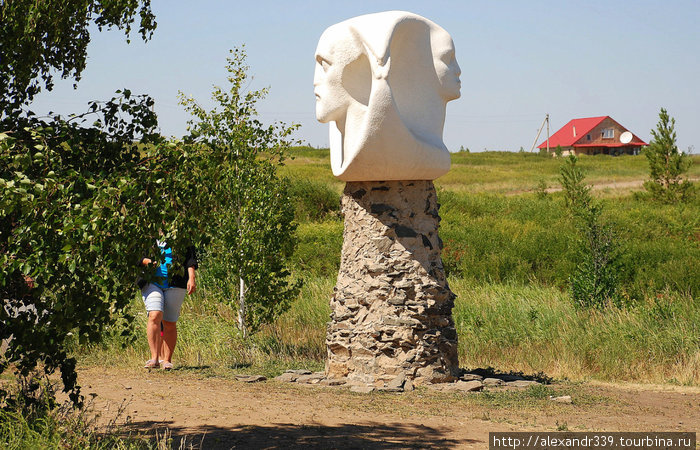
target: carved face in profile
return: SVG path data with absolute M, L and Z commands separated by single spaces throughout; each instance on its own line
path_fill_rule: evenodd
M 461 69 L 456 59 L 454 43 L 449 34 L 444 30 L 440 29 L 431 35 L 431 46 L 433 51 L 435 71 L 441 87 L 440 94 L 446 101 L 454 100 L 460 97 L 461 81 L 460 82 Z
M 371 75 L 367 59 L 358 43 L 345 27 L 336 25 L 326 30 L 321 38 L 315 55 L 316 63 L 314 77 L 314 92 L 316 99 L 316 117 L 320 122 L 325 123 L 332 121 L 343 122 L 348 108 L 354 102 L 367 103 L 371 81 Z
M 346 64 L 339 56 L 328 40 L 321 39 L 316 54 L 316 63 L 314 77 L 314 92 L 316 99 L 316 116 L 319 121 L 323 123 L 341 120 L 344 116 L 346 112 L 348 103 L 348 95 L 342 84 L 342 73 Z
M 446 102 L 460 97 L 460 68 L 456 61 L 453 41 L 445 30 L 425 18 L 401 10 L 356 17 L 329 27 L 320 38 L 315 57 L 314 91 L 316 99 L 316 117 L 320 122 L 330 123 L 331 145 L 331 164 L 335 175 L 346 181 L 433 179 L 449 171 L 449 154 L 442 140 Z

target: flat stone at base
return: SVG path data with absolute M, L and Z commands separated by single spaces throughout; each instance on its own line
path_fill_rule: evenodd
M 457 391 L 462 392 L 475 392 L 483 390 L 484 386 L 480 381 L 476 380 L 470 381 L 458 381 L 454 383 L 444 383 L 429 385 L 430 389 L 449 392 L 453 392 Z
M 320 380 L 318 384 L 326 386 L 341 386 L 347 384 L 347 380 L 343 379 L 331 379 L 325 378 L 321 380 Z
M 464 381 L 472 381 L 474 380 L 481 381 L 485 378 L 481 376 L 474 374 L 465 374 L 461 376 L 460 379 Z
M 322 374 L 309 374 L 307 375 L 300 375 L 296 380 L 297 383 L 301 383 L 314 384 L 318 383 L 325 376 Z
M 366 385 L 354 385 L 350 387 L 350 391 L 352 392 L 365 394 L 373 392 L 375 389 L 375 387 Z
M 479 391 L 483 390 L 483 382 L 476 380 L 470 381 L 459 381 L 455 383 L 457 390 L 468 392 L 472 392 Z
M 295 382 L 297 379 L 299 375 L 293 374 L 295 373 L 286 372 L 276 377 L 275 380 L 282 382 Z
M 521 388 L 529 387 L 529 386 L 541 384 L 537 382 L 530 380 L 517 380 L 515 381 L 511 381 L 506 383 L 507 386 Z
M 376 389 L 376 390 L 380 392 L 386 392 L 395 393 L 404 392 L 404 389 L 401 387 L 394 388 L 386 387 L 380 387 Z
M 400 375 L 388 382 L 386 388 L 389 389 L 397 389 L 403 391 L 403 389 L 406 379 L 405 375 L 402 373 Z
M 555 397 L 550 397 L 550 400 L 554 402 L 568 404 L 572 404 L 572 397 L 568 395 L 563 396 Z
M 296 370 L 286 370 L 285 373 L 290 373 L 298 375 L 310 375 L 312 372 L 308 370 L 302 369 L 298 369 Z
M 267 378 L 261 375 L 235 375 L 236 380 L 244 382 L 249 383 L 259 382 L 267 380 Z
M 484 386 L 489 387 L 497 386 L 501 386 L 505 384 L 506 383 L 502 380 L 497 378 L 485 378 L 482 382 Z

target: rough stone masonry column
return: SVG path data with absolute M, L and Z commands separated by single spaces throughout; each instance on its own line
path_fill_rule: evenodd
M 327 331 L 328 355 L 326 373 L 329 378 L 347 377 L 350 382 L 364 383 L 380 387 L 392 380 L 404 377 L 418 384 L 452 381 L 458 372 L 457 337 L 451 313 L 455 296 L 448 287 L 440 255 L 442 243 L 438 235 L 439 216 L 436 192 L 432 181 L 385 181 L 347 182 L 341 202 L 344 219 L 343 246 L 339 273 L 331 304 L 331 318 Z

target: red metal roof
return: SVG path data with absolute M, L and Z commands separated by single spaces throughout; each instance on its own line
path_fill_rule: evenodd
M 575 143 L 587 134 L 604 120 L 608 118 L 618 123 L 608 116 L 574 119 L 570 121 L 549 138 L 549 145 L 550 149 L 555 148 L 559 145 L 563 147 L 608 147 L 637 146 L 646 145 L 646 143 L 634 135 L 632 141 L 628 144 L 622 144 L 618 141 L 604 144 L 599 143 L 594 145 L 588 144 L 577 144 Z M 547 141 L 545 140 L 537 148 L 547 148 Z

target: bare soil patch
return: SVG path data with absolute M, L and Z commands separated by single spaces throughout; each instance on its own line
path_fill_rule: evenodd
M 643 179 L 630 179 L 615 181 L 608 181 L 604 182 L 600 181 L 595 181 L 589 182 L 592 190 L 597 191 L 609 189 L 609 190 L 616 191 L 641 190 L 645 181 L 648 181 L 648 177 Z M 529 189 L 525 190 L 515 190 L 507 192 L 506 195 L 518 195 L 529 192 L 534 192 L 534 189 Z M 548 193 L 553 193 L 562 191 L 562 186 L 552 186 L 544 190 Z M 700 180 L 699 178 L 689 177 L 688 180 L 695 183 Z
M 346 388 L 300 385 L 270 381 L 249 384 L 224 377 L 209 377 L 195 368 L 184 368 L 170 372 L 93 367 L 80 370 L 80 382 L 87 397 L 94 393 L 94 407 L 104 424 L 116 416 L 121 404 L 124 408 L 120 418 L 126 431 L 148 433 L 169 429 L 177 444 L 182 438 L 198 447 L 209 449 L 254 448 L 488 448 L 488 433 L 492 431 L 553 431 L 564 429 L 575 431 L 696 431 L 700 428 L 700 389 L 691 387 L 672 387 L 644 385 L 619 385 L 594 383 L 550 385 L 551 393 L 572 395 L 573 404 L 559 404 L 544 398 L 529 397 L 525 391 L 499 389 L 477 393 L 446 393 L 423 389 L 397 394 L 388 393 L 354 394 Z

